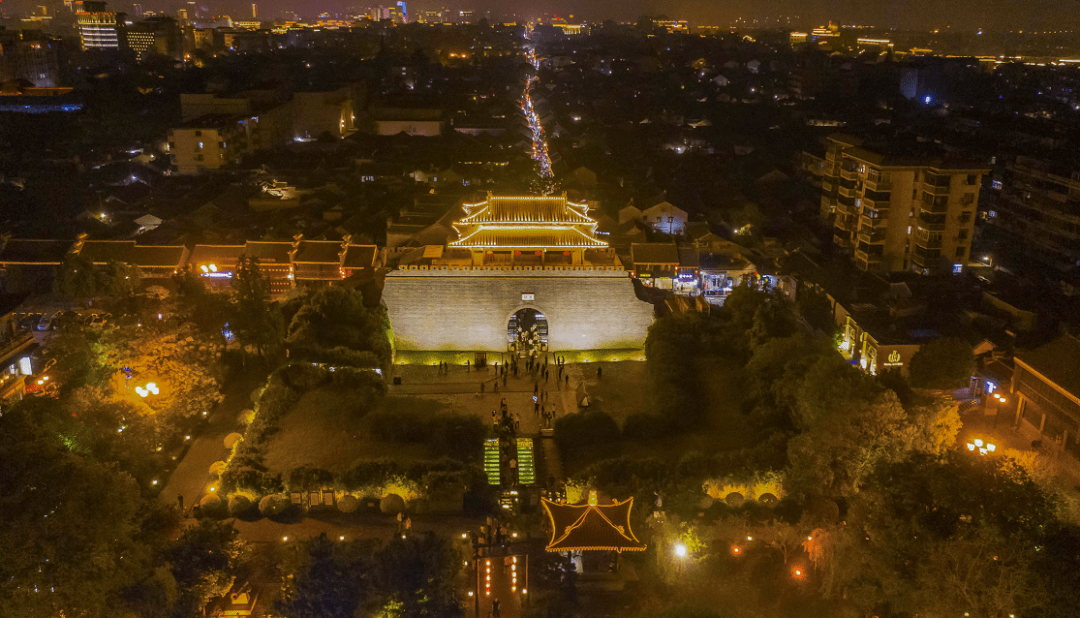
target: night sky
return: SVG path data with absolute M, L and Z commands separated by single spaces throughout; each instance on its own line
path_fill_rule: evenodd
M 753 22 L 804 28 L 826 23 L 831 19 L 843 23 L 906 29 L 952 28 L 972 31 L 978 29 L 1038 31 L 1080 27 L 1080 0 L 741 0 L 730 2 L 711 0 L 535 0 L 525 3 L 514 0 L 418 0 L 409 3 L 410 12 L 443 7 L 458 9 L 491 10 L 493 17 L 526 19 L 554 13 L 595 21 L 606 19 L 632 20 L 643 14 L 668 16 L 703 25 L 726 25 L 738 18 Z M 340 12 L 361 11 L 371 6 L 393 4 L 392 0 L 261 0 L 259 4 L 261 18 L 272 19 L 288 8 L 303 16 L 313 16 L 322 11 Z M 250 18 L 250 0 L 199 0 L 211 13 Z M 43 4 L 42 0 L 0 0 L 0 6 L 8 16 Z M 147 10 L 175 9 L 185 4 L 176 0 L 144 0 L 141 4 Z M 110 9 L 131 12 L 131 0 L 109 0 Z

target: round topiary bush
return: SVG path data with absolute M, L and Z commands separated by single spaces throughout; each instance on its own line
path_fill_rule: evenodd
M 230 496 L 228 502 L 228 509 L 231 516 L 239 516 L 248 511 L 252 505 L 252 500 L 245 495 L 236 493 Z
M 714 503 L 714 499 L 710 496 L 706 494 L 699 499 L 698 504 L 698 509 L 706 510 L 712 507 Z
M 337 508 L 344 513 L 351 513 L 355 512 L 359 505 L 359 501 L 354 495 L 347 494 L 337 501 Z
M 405 502 L 403 498 L 395 494 L 389 494 L 381 498 L 379 505 L 380 512 L 387 514 L 396 514 L 405 511 Z
M 287 495 L 283 494 L 272 494 L 263 497 L 259 502 L 258 507 L 260 513 L 264 516 L 271 517 L 279 514 L 285 511 L 290 505 L 290 501 Z
M 731 492 L 725 497 L 725 501 L 728 506 L 735 507 L 739 507 L 744 503 L 745 499 L 743 495 L 737 492 Z
M 229 434 L 225 437 L 223 442 L 226 449 L 231 449 L 236 444 L 244 439 L 243 435 L 239 433 L 234 432 Z
M 210 466 L 209 471 L 211 475 L 220 478 L 221 474 L 228 468 L 227 462 L 223 461 L 218 461 Z
M 204 496 L 199 502 L 199 511 L 202 516 L 207 517 L 218 518 L 224 516 L 225 512 L 225 504 L 221 498 L 215 492 Z
M 757 500 L 763 505 L 771 507 L 776 505 L 779 501 L 777 497 L 771 493 L 764 493 L 759 496 Z
M 241 412 L 239 416 L 239 421 L 244 425 L 250 425 L 253 421 L 255 417 L 255 411 L 252 409 L 246 409 Z

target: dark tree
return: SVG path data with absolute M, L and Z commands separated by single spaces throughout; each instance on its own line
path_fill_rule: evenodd
M 974 358 L 971 346 L 957 338 L 939 338 L 921 346 L 912 358 L 909 367 L 909 378 L 913 387 L 939 389 L 960 388 L 967 384 L 974 366 Z

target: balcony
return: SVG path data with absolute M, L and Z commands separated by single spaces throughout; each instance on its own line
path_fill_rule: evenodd
M 886 192 L 891 191 L 891 180 L 871 180 L 869 176 L 865 181 L 865 189 L 873 191 Z
M 874 218 L 864 215 L 859 218 L 860 227 L 864 229 L 884 230 L 887 226 L 887 220 L 880 218 Z
M 834 222 L 834 227 L 839 230 L 850 233 L 853 229 L 853 218 L 849 216 L 838 215 Z
M 857 250 L 854 254 L 856 265 L 859 269 L 866 271 L 873 271 L 880 270 L 882 266 L 881 256 L 870 255 L 863 251 Z
M 938 238 L 933 239 L 916 236 L 914 240 L 915 245 L 926 249 L 937 250 L 941 249 L 942 245 L 942 239 Z
M 832 192 L 835 186 L 833 181 L 833 177 L 824 177 L 822 180 L 822 190 L 825 192 Z
M 886 234 L 884 229 L 870 230 L 863 228 L 861 228 L 858 233 L 858 238 L 860 242 L 871 244 L 881 244 L 885 242 L 886 238 Z
M 930 214 L 943 214 L 947 213 L 949 209 L 948 204 L 929 204 L 925 202 L 920 202 L 920 208 L 922 212 Z
M 936 185 L 924 182 L 922 185 L 922 190 L 936 196 L 945 196 L 949 195 L 951 191 L 949 185 Z
M 839 195 L 851 198 L 855 197 L 855 187 L 845 187 L 842 183 L 839 189 Z
M 834 244 L 840 248 L 845 249 L 849 249 L 853 246 L 849 236 L 843 235 L 838 235 L 834 234 L 833 239 Z
M 840 176 L 842 179 L 851 180 L 853 181 L 857 179 L 857 171 L 854 169 L 841 169 Z
M 890 204 L 889 200 L 876 200 L 864 196 L 861 200 L 861 203 L 864 208 L 875 210 L 887 210 Z
M 929 232 L 940 232 L 944 231 L 946 224 L 944 221 L 939 221 L 927 220 L 920 216 L 918 223 L 919 229 Z
M 856 215 L 857 213 L 856 209 L 853 204 L 845 203 L 845 200 L 838 200 L 836 204 L 836 212 L 841 214 L 850 215 Z

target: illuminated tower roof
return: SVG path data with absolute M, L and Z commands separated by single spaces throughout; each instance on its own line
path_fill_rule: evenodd
M 507 196 L 495 197 L 489 192 L 485 200 L 474 204 L 463 204 L 467 216 L 452 224 L 459 237 L 449 243 L 450 247 L 478 250 L 553 250 L 558 251 L 606 248 L 607 243 L 595 237 L 597 222 L 588 216 L 588 204 L 569 202 L 564 192 L 561 196 Z

